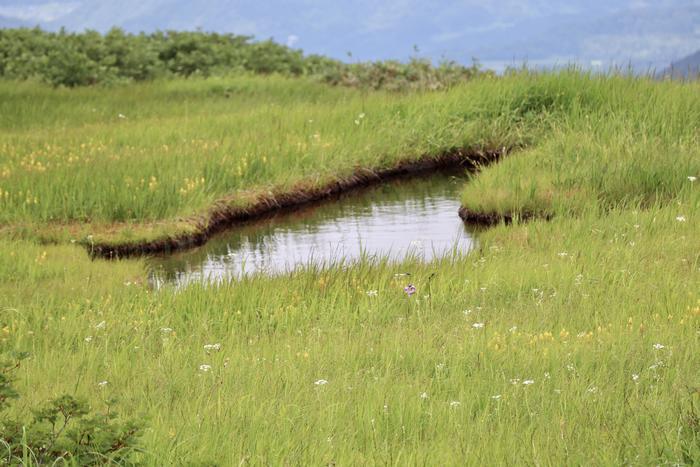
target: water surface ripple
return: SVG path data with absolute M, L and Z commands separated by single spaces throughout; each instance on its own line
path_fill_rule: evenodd
M 386 257 L 396 262 L 411 254 L 425 261 L 456 252 L 466 252 L 474 246 L 472 235 L 458 216 L 460 191 L 465 181 L 464 177 L 451 174 L 439 173 L 395 180 L 373 187 L 349 192 L 334 200 L 329 200 L 232 228 L 214 237 L 201 247 L 184 252 L 150 258 L 151 279 L 156 286 L 169 282 L 182 285 L 195 281 L 214 282 L 238 278 L 253 273 L 281 274 L 301 265 L 326 265 L 339 262 L 351 263 L 364 255 L 371 257 Z

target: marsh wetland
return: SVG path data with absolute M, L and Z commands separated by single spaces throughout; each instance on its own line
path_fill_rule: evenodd
M 101 87 L 54 88 L 35 82 L 0 81 L 0 352 L 0 436 L 9 449 L 0 451 L 0 462 L 29 465 L 34 455 L 48 465 L 60 460 L 175 465 L 695 465 L 700 462 L 700 97 L 700 83 L 586 74 L 576 70 L 543 73 L 524 71 L 497 77 L 485 75 L 436 91 L 404 92 L 332 87 L 307 77 L 237 76 L 174 78 Z M 205 239 L 219 213 L 249 213 L 326 193 L 329 187 L 352 185 L 410 162 L 436 162 L 446 154 L 460 154 L 479 169 L 468 177 L 436 176 L 397 180 L 243 224 Z M 106 259 L 90 255 L 92 246 L 187 246 L 188 237 L 209 241 L 161 259 L 147 255 Z M 460 221 L 459 208 L 497 221 L 476 236 Z M 75 415 L 65 431 L 50 431 L 69 401 Z M 87 429 L 100 436 L 71 438 Z

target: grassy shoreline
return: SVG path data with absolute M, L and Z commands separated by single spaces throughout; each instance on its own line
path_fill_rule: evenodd
M 270 191 L 289 192 L 300 182 L 317 185 L 352 177 L 357 168 L 381 169 L 424 156 L 437 156 L 459 147 L 489 152 L 518 142 L 497 128 L 505 122 L 474 120 L 465 128 L 445 106 L 453 100 L 443 93 L 392 94 L 330 88 L 306 81 L 272 77 L 145 84 L 101 92 L 93 89 L 52 90 L 26 84 L 2 89 L 3 114 L 14 118 L 0 122 L 5 131 L 1 142 L 0 187 L 4 193 L 0 224 L 9 228 L 25 225 L 24 231 L 40 230 L 46 225 L 91 226 L 94 238 L 104 232 L 107 240 L 118 241 L 121 237 L 114 227 L 127 226 L 121 240 L 150 235 L 148 225 L 198 216 L 221 199 L 252 198 Z M 464 87 L 463 101 L 479 93 Z M 447 124 L 439 133 L 432 132 L 433 124 Z M 491 85 L 485 78 L 480 86 Z M 431 131 L 429 139 L 420 136 Z

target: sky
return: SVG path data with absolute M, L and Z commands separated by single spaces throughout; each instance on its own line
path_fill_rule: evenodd
M 0 0 L 0 27 L 41 26 L 47 29 L 65 28 L 77 31 L 88 29 L 106 31 L 115 26 L 134 32 L 174 29 L 227 32 L 254 36 L 257 40 L 269 38 L 305 51 L 353 61 L 388 59 L 406 60 L 413 56 L 438 60 L 445 59 L 467 64 L 475 57 L 486 67 L 499 70 L 509 65 L 554 66 L 575 63 L 592 69 L 632 65 L 638 69 L 659 69 L 700 49 L 700 0 L 574 0 L 566 2 L 542 0 L 363 0 L 340 2 L 313 0 L 121 0 Z

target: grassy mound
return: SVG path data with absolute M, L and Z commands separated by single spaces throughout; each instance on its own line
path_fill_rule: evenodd
M 531 148 L 485 171 L 466 187 L 462 200 L 465 208 L 478 213 L 510 214 L 577 215 L 587 212 L 603 214 L 615 208 L 642 209 L 677 201 L 697 207 L 699 190 L 690 180 L 700 174 L 700 96 L 698 84 L 659 83 L 621 78 L 586 77 L 577 75 L 552 75 L 525 81 L 503 99 L 509 103 L 513 121 L 535 116 L 540 120 L 546 136 Z

